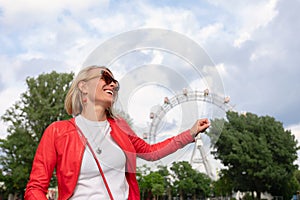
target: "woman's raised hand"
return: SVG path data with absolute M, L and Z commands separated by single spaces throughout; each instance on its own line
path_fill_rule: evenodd
M 210 125 L 210 123 L 208 119 L 206 118 L 202 119 L 200 119 L 196 121 L 192 128 L 190 130 L 191 135 L 194 137 L 196 137 L 200 132 L 204 132 Z

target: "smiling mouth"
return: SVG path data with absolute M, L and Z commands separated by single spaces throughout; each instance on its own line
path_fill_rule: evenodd
M 104 90 L 107 94 L 113 95 L 113 91 L 108 89 Z

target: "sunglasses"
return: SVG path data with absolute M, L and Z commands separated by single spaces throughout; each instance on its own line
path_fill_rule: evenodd
M 116 84 L 117 85 L 114 89 L 115 91 L 119 91 L 120 88 L 119 83 L 119 82 L 110 75 L 107 71 L 103 70 L 102 69 L 100 73 L 101 75 L 101 79 L 103 79 L 107 85 L 111 84 L 112 82 Z

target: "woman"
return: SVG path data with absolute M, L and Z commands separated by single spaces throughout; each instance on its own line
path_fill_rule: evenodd
M 190 143 L 194 141 L 194 137 L 200 132 L 204 131 L 209 127 L 209 123 L 207 119 L 198 120 L 191 129 L 157 144 L 151 145 L 147 143 L 136 135 L 124 120 L 118 117 L 113 113 L 112 106 L 118 93 L 119 87 L 118 81 L 114 79 L 110 70 L 104 67 L 92 66 L 81 70 L 73 81 L 65 100 L 65 108 L 68 113 L 75 117 L 69 120 L 59 121 L 52 123 L 45 131 L 36 152 L 29 181 L 25 193 L 25 199 L 31 200 L 39 200 L 46 199 L 46 194 L 53 171 L 56 167 L 56 173 L 58 184 L 58 199 L 62 200 L 69 199 L 73 200 L 86 199 L 123 199 L 136 200 L 140 199 L 138 185 L 135 174 L 136 170 L 136 155 L 147 160 L 157 160 L 172 153 Z

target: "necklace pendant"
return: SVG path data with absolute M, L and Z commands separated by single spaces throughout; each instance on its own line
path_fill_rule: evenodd
M 97 154 L 101 154 L 102 152 L 102 150 L 98 147 L 96 150 L 96 152 Z

